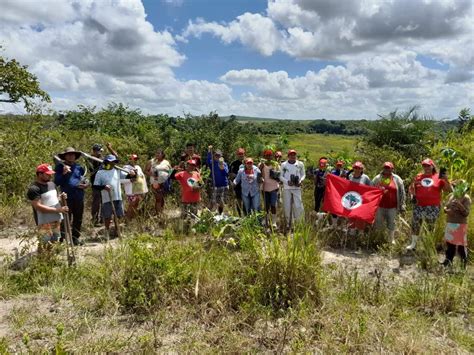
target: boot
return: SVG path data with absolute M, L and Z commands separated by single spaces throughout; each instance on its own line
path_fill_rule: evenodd
M 394 231 L 389 231 L 389 240 L 392 245 L 396 244 L 395 243 L 395 231 L 393 230 Z
M 406 247 L 407 250 L 414 250 L 416 248 L 416 244 L 418 239 L 418 236 L 416 235 L 412 235 L 412 239 L 411 244 Z
M 272 214 L 272 223 L 273 221 L 272 226 L 273 228 L 277 228 L 277 214 Z

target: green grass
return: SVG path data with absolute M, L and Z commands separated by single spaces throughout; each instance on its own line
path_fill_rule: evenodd
M 313 161 L 317 161 L 321 156 L 325 156 L 329 153 L 335 153 L 346 152 L 350 155 L 353 155 L 357 142 L 357 137 L 352 137 L 337 135 L 311 134 L 298 134 L 289 136 L 289 147 L 298 151 L 300 155 L 304 155 L 305 152 L 308 152 L 308 157 Z

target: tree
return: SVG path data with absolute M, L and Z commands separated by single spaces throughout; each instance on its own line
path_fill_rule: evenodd
M 471 120 L 472 122 L 472 117 L 470 112 L 470 108 L 462 108 L 458 115 L 458 119 L 459 129 L 461 129 L 467 128 L 469 131 L 470 126 L 472 125 Z
M 40 88 L 39 82 L 36 76 L 28 71 L 26 65 L 22 65 L 14 59 L 10 60 L 1 56 L 0 57 L 0 102 L 13 103 L 23 102 L 24 105 L 27 111 L 31 108 L 31 100 L 38 98 L 42 101 L 46 102 L 50 102 L 50 98 L 48 94 Z

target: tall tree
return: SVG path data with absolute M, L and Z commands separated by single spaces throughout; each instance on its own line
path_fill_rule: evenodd
M 36 76 L 28 71 L 26 65 L 22 65 L 14 59 L 10 59 L 0 56 L 0 102 L 13 103 L 23 102 L 24 106 L 27 111 L 30 109 L 32 101 L 37 98 L 45 102 L 50 102 L 50 98 L 48 94 L 40 88 L 40 84 Z

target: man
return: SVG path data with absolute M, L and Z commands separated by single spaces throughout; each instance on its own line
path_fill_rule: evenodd
M 238 148 L 236 152 L 236 159 L 231 164 L 229 170 L 229 178 L 232 182 L 235 179 L 241 167 L 243 167 L 243 162 L 245 155 L 245 150 L 242 148 Z M 245 210 L 245 206 L 242 205 L 242 187 L 241 183 L 237 183 L 239 184 L 234 185 L 234 190 L 236 201 L 237 211 L 240 217 L 242 214 L 242 206 Z M 244 214 L 246 214 L 244 209 Z
M 91 214 L 93 226 L 94 225 L 96 226 L 101 224 L 100 218 L 101 194 L 99 190 L 93 189 L 92 192 Z M 97 173 L 102 167 L 102 163 L 94 160 L 87 160 L 89 167 L 90 172 L 91 170 L 90 179 L 91 185 L 95 184 L 94 183 L 95 177 Z M 102 160 L 102 155 L 103 149 L 102 145 L 96 143 L 92 147 L 92 156 Z
M 33 208 L 34 218 L 40 234 L 40 251 L 44 245 L 56 242 L 61 238 L 60 226 L 62 218 L 61 213 L 67 213 L 70 209 L 66 206 L 61 206 L 59 202 L 56 186 L 51 180 L 55 171 L 47 164 L 42 164 L 36 167 L 36 180 L 30 186 L 27 192 L 27 197 L 30 201 Z
M 338 160 L 334 169 L 331 170 L 331 174 L 334 175 L 344 178 L 346 178 L 348 173 L 348 171 L 344 169 L 344 161 L 340 160 Z
M 190 142 L 189 141 L 186 145 L 185 151 L 181 154 L 180 159 L 180 163 L 179 165 L 182 170 L 185 166 L 185 162 L 189 161 L 190 160 L 194 160 L 196 163 L 197 168 L 201 168 L 201 158 L 195 151 L 195 144 Z
M 97 190 L 101 191 L 102 207 L 102 216 L 104 220 L 105 228 L 105 235 L 108 240 L 109 236 L 110 224 L 113 212 L 112 206 L 113 202 L 118 219 L 124 216 L 124 214 L 120 182 L 121 179 L 130 179 L 135 178 L 136 174 L 134 170 L 131 170 L 128 174 L 124 172 L 114 168 L 118 160 L 115 155 L 107 155 L 103 163 L 104 164 L 103 169 L 99 170 L 96 175 L 93 188 Z M 115 226 L 116 230 L 119 226 Z
M 283 196 L 284 212 L 288 228 L 290 225 L 290 220 L 300 221 L 304 216 L 304 209 L 302 199 L 302 195 L 301 186 L 306 176 L 303 162 L 297 160 L 297 152 L 294 150 L 288 150 L 288 160 L 282 163 L 281 168 L 280 180 L 283 184 Z
M 57 155 L 63 162 L 58 162 L 55 168 L 55 174 L 54 183 L 60 187 L 62 192 L 66 193 L 68 197 L 67 202 L 69 209 L 69 214 L 72 221 L 72 234 L 74 246 L 75 245 L 83 244 L 80 240 L 81 230 L 84 208 L 84 190 L 91 185 L 89 183 L 84 177 L 85 171 L 83 167 L 75 162 L 81 157 L 82 153 L 76 150 L 72 147 L 68 147 L 61 153 Z M 62 234 L 64 235 L 64 230 Z
M 327 165 L 328 159 L 322 156 L 319 160 L 319 167 L 313 171 L 314 180 L 315 186 L 314 193 L 314 197 L 315 205 L 314 210 L 319 213 L 323 201 L 325 190 L 327 173 Z
M 211 204 L 210 209 L 214 210 L 217 205 L 218 209 L 218 213 L 222 214 L 224 209 L 226 194 L 229 188 L 228 178 L 229 172 L 228 166 L 224 159 L 220 150 L 216 150 L 213 155 L 212 150 L 213 148 L 211 144 L 208 148 L 207 163 L 211 171 L 211 179 L 212 187 Z
M 127 205 L 126 218 L 130 221 L 137 215 L 140 203 L 144 198 L 145 194 L 148 193 L 148 189 L 145 175 L 142 170 L 138 162 L 139 158 L 137 154 L 132 154 L 129 156 L 129 160 L 128 164 L 123 167 L 129 171 L 135 171 L 136 175 L 136 179 L 126 180 L 123 181 L 125 193 L 127 197 L 128 207 Z

